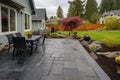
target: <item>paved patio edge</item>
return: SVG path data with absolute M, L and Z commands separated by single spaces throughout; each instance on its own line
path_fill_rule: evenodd
M 96 62 L 89 54 L 82 45 L 80 45 L 82 49 L 83 47 L 83 50 L 85 54 L 84 53 L 85 57 L 90 65 L 95 71 L 98 76 L 101 80 L 112 80 L 110 78 L 103 70 Z

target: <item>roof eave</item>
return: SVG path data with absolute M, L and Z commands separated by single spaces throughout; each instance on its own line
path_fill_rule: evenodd
M 32 11 L 32 15 L 35 15 L 36 14 L 35 11 L 34 1 L 33 0 L 29 0 Z

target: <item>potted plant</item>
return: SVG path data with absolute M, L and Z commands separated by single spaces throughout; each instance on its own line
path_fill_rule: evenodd
M 25 34 L 28 38 L 31 38 L 32 37 L 32 33 L 35 31 L 31 30 L 30 31 L 26 31 Z

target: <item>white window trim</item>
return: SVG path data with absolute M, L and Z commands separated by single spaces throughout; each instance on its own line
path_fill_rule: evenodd
M 0 19 L 1 19 L 1 8 L 2 6 L 8 9 L 8 16 L 10 16 L 10 10 L 10 9 L 14 11 L 15 11 L 15 18 L 16 16 L 15 21 L 15 31 L 10 31 L 10 22 L 10 17 L 8 18 L 9 20 L 8 22 L 9 24 L 8 23 L 9 31 L 7 32 L 2 32 L 2 25 L 1 20 L 0 21 L 0 35 L 8 34 L 17 32 L 17 10 L 16 9 L 9 6 L 5 5 L 1 3 L 0 4 Z
M 24 18 L 25 16 L 25 14 L 29 15 L 30 20 L 29 18 L 30 25 L 30 29 L 25 29 L 25 24 L 24 25 L 24 31 L 28 31 L 32 29 L 31 24 L 32 26 L 31 18 L 31 14 L 27 12 L 24 12 Z M 25 21 L 25 17 L 24 19 L 24 23 Z
M 1 11 L 0 13 L 0 34 L 2 30 L 1 18 Z M 1 3 L 0 5 L 0 12 L 1 10 Z

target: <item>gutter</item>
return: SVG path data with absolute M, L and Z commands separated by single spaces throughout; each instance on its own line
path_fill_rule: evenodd
M 37 14 L 35 12 L 35 8 L 34 1 L 33 0 L 29 0 L 30 5 L 32 10 L 32 15 L 33 15 Z

